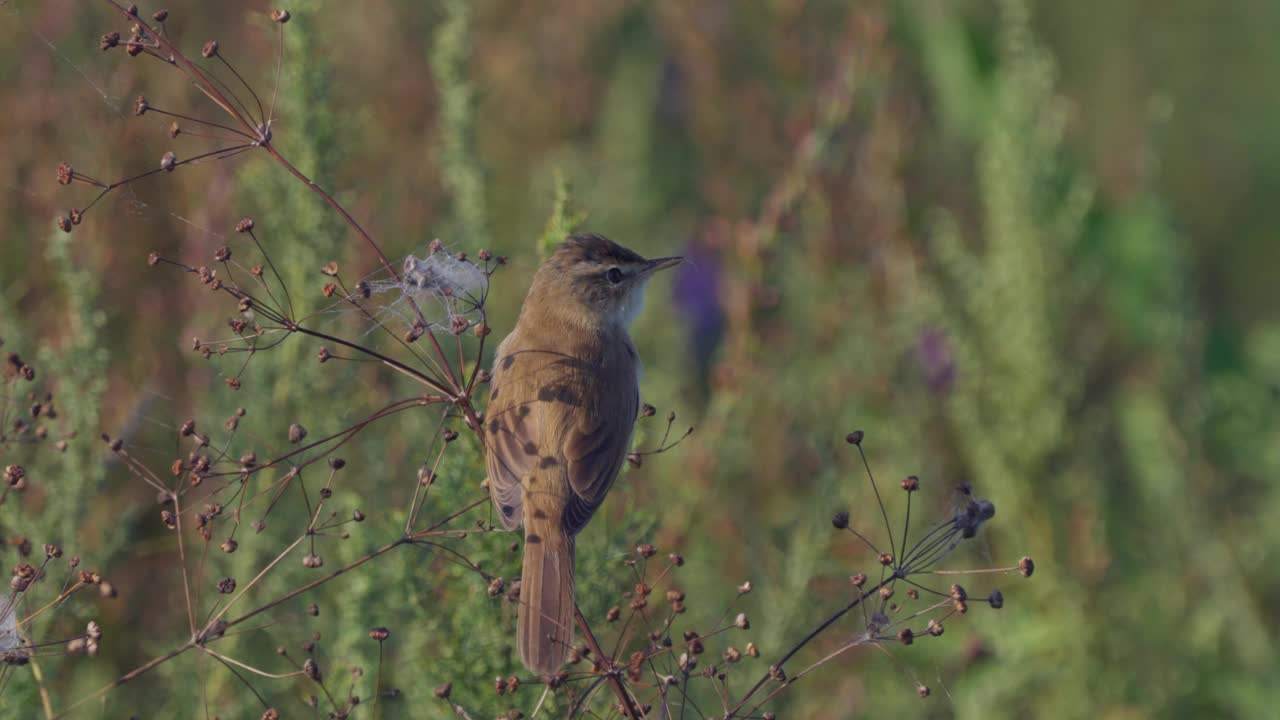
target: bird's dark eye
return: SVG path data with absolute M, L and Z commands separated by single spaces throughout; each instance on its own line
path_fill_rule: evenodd
M 617 284 L 621 282 L 623 278 L 623 273 L 619 268 L 615 267 L 608 270 L 606 274 L 607 279 L 613 284 Z

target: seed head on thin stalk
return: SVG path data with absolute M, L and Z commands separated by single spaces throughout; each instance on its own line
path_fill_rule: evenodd
M 1027 558 L 1015 566 L 971 571 L 946 571 L 939 566 L 956 547 L 973 537 L 994 515 L 994 504 L 970 494 L 959 509 L 925 529 L 912 531 L 908 513 L 904 512 L 893 553 L 875 543 L 846 511 L 836 513 L 830 524 L 870 552 L 868 560 L 882 569 L 873 576 L 858 571 L 848 578 L 853 597 L 840 605 L 821 623 L 784 647 L 772 649 L 776 660 L 765 664 L 750 632 L 758 622 L 729 605 L 701 626 L 693 619 L 707 601 L 687 595 L 677 580 L 683 557 L 672 553 L 665 562 L 657 562 L 662 553 L 651 543 L 641 543 L 622 561 L 629 574 L 615 605 L 602 618 L 609 637 L 595 638 L 583 619 L 584 631 L 597 647 L 571 651 L 569 672 L 548 682 L 555 692 L 567 694 L 572 717 L 586 715 L 606 702 L 599 693 L 606 683 L 619 682 L 638 710 L 653 708 L 700 707 L 699 716 L 742 718 L 769 716 L 763 707 L 785 692 L 802 692 L 804 678 L 854 648 L 866 646 L 880 649 L 905 648 L 944 636 L 945 624 L 976 600 L 958 583 L 947 589 L 933 587 L 929 580 L 948 573 L 1026 575 L 1035 565 Z M 910 476 L 900 484 L 908 502 L 925 487 L 919 477 Z M 856 607 L 861 615 L 860 627 L 853 632 L 838 621 Z M 1004 604 L 1004 594 L 995 589 L 978 601 L 998 610 Z M 793 665 L 801 652 L 820 643 L 827 648 L 801 665 Z M 912 676 L 912 689 L 922 698 L 930 695 L 927 687 Z M 865 434 L 856 432 L 851 443 L 861 455 Z M 753 588 L 745 581 L 732 595 L 739 599 Z M 497 687 L 505 693 L 512 683 L 503 679 Z M 883 520 L 890 516 L 886 506 L 878 513 Z

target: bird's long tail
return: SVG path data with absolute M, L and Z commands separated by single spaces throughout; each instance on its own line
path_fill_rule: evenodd
M 555 674 L 563 665 L 572 642 L 575 609 L 574 590 L 574 538 L 564 531 L 557 518 L 538 519 L 527 517 L 517 627 L 519 652 L 526 667 L 540 676 Z

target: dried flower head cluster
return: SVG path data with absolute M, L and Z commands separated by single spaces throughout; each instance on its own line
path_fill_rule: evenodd
M 12 549 L 18 560 L 12 565 L 8 591 L 0 599 L 0 688 L 4 687 L 9 674 L 31 662 L 33 658 L 52 655 L 97 655 L 103 633 L 98 623 L 91 621 L 79 632 L 63 636 L 61 628 L 49 622 L 52 615 L 86 591 L 107 599 L 116 597 L 116 587 L 94 571 L 82 570 L 80 557 L 65 557 L 62 548 L 51 543 L 39 547 L 25 534 L 13 534 L 5 538 L 5 546 Z M 40 495 L 47 491 L 44 477 L 34 477 L 28 467 L 34 467 L 42 452 L 65 452 L 74 433 L 61 431 L 61 422 L 53 393 L 41 387 L 40 373 L 17 352 L 8 352 L 0 378 L 0 461 L 3 482 L 0 486 L 0 501 L 20 523 L 29 508 L 22 502 L 28 489 Z

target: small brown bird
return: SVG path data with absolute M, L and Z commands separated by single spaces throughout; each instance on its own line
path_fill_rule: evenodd
M 498 346 L 485 422 L 489 491 L 501 523 L 508 530 L 524 525 L 525 539 L 517 629 L 519 653 L 526 668 L 543 677 L 559 670 L 572 643 L 574 618 L 574 540 L 604 500 L 626 457 L 639 408 L 639 357 L 627 329 L 641 308 L 645 286 L 656 271 L 681 263 L 678 257 L 647 259 L 599 235 L 569 236 L 537 271 L 513 332 Z

